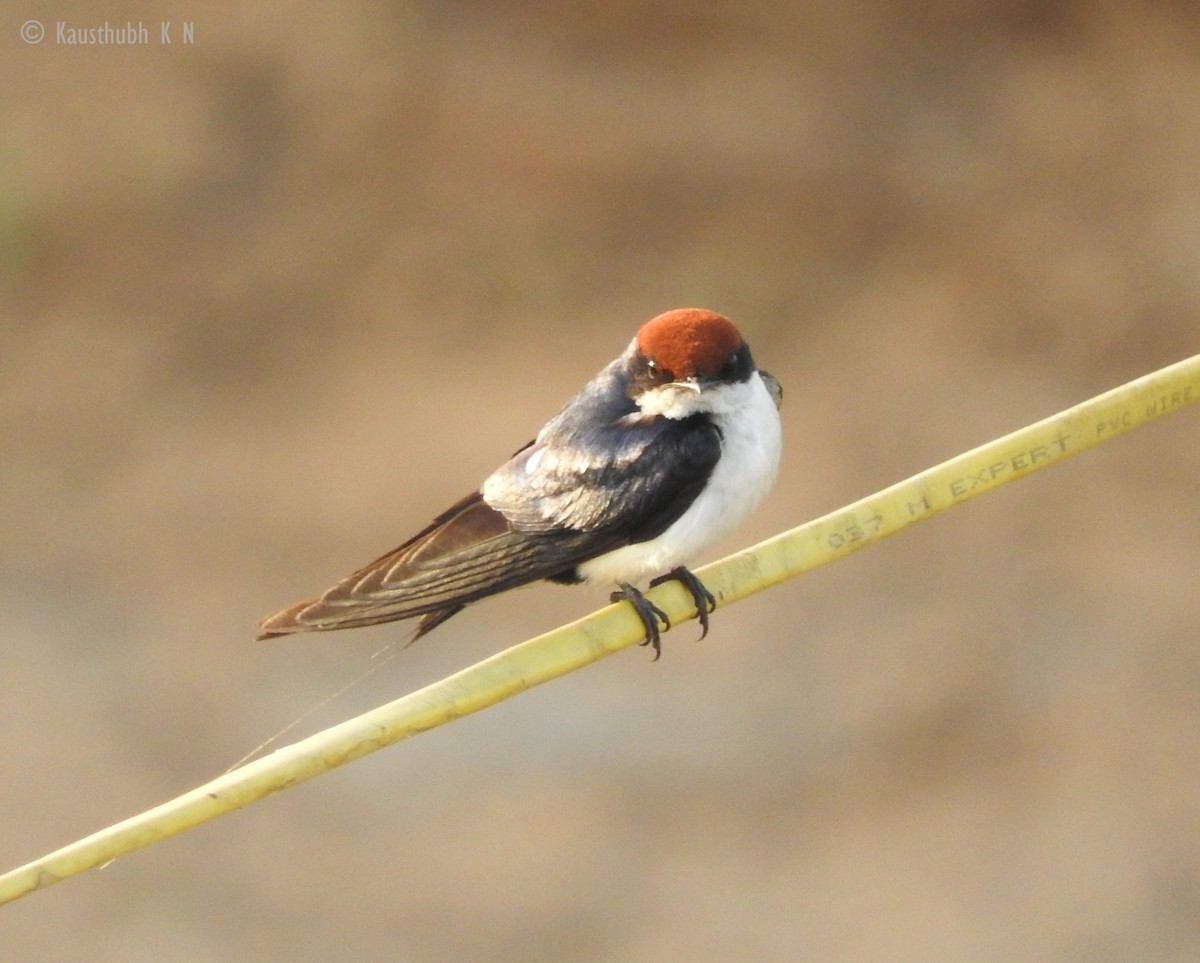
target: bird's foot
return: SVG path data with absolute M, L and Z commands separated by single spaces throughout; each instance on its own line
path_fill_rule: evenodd
M 679 566 L 669 572 L 650 581 L 649 586 L 652 588 L 666 581 L 673 580 L 679 581 L 691 595 L 697 610 L 697 618 L 702 628 L 701 640 L 706 637 L 709 629 L 709 614 L 716 609 L 716 598 L 704 585 L 697 576 L 684 566 Z
M 628 601 L 634 608 L 646 631 L 646 637 L 640 644 L 644 646 L 649 645 L 653 648 L 655 653 L 653 661 L 657 661 L 661 655 L 661 632 L 670 629 L 670 620 L 662 610 L 647 599 L 640 590 L 628 583 L 621 583 L 619 590 L 611 594 L 610 602 Z

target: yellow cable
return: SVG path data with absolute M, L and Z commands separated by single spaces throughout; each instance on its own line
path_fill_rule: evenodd
M 400 740 L 474 712 L 631 645 L 642 638 L 642 626 L 630 607 L 622 603 L 520 644 L 416 692 L 258 759 L 164 804 L 93 834 L 0 877 L 0 903 L 8 902 L 317 775 Z M 697 572 L 722 605 L 740 599 L 854 551 L 951 506 L 1047 466 L 1200 399 L 1200 359 L 1198 355 L 1134 381 L 1046 419 L 977 448 L 832 513 L 770 539 Z M 695 616 L 691 596 L 675 583 L 666 583 L 647 594 L 676 623 Z

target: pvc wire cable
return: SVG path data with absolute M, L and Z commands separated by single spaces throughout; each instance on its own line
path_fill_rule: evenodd
M 641 641 L 645 630 L 629 605 L 619 603 L 502 652 L 420 690 L 253 761 L 157 807 L 109 827 L 0 876 L 0 903 L 8 902 L 275 793 L 406 738 L 468 715 Z M 722 607 L 853 552 L 941 511 L 1067 458 L 1200 399 L 1200 359 L 1200 354 L 1131 382 L 949 460 L 836 511 L 696 571 Z M 691 595 L 675 582 L 667 582 L 646 594 L 676 624 L 696 616 Z

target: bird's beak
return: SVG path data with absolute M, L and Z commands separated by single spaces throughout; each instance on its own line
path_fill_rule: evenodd
M 778 380 L 773 376 L 767 372 L 759 368 L 759 374 L 778 410 L 781 406 L 783 393 L 782 388 Z
M 690 390 L 698 394 L 702 391 L 701 386 L 697 378 L 694 377 L 671 382 L 672 387 L 683 389 Z

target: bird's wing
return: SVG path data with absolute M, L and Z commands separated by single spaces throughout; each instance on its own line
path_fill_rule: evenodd
M 424 615 L 418 636 L 458 612 L 465 604 L 513 587 L 555 575 L 607 549 L 612 541 L 604 536 L 570 531 L 532 535 L 515 529 L 503 515 L 486 504 L 478 492 L 459 501 L 409 541 L 358 570 L 317 597 L 303 601 L 260 622 L 261 639 L 293 632 L 357 627 Z

